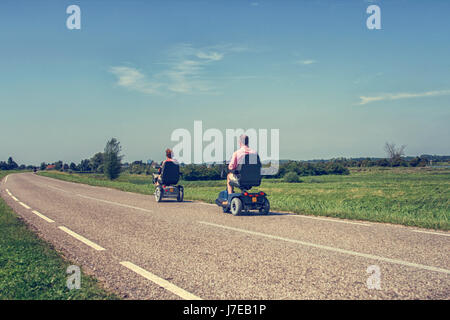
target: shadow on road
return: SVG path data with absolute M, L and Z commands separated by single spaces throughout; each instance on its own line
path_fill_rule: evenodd
M 243 212 L 238 216 L 276 216 L 291 215 L 288 213 L 270 212 L 268 214 L 264 214 L 257 212 L 253 212 L 249 211 L 251 212 Z M 231 213 L 226 213 L 229 214 L 231 215 Z

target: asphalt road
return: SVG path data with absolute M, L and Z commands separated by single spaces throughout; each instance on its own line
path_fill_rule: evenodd
M 1 196 L 36 232 L 77 265 L 96 277 L 108 288 L 129 299 L 450 299 L 450 233 L 395 225 L 274 213 L 267 216 L 249 215 L 236 217 L 224 213 L 215 205 L 187 201 L 180 203 L 170 201 L 158 203 L 150 196 L 66 182 L 29 173 L 8 175 L 0 185 Z M 367 283 L 369 276 L 380 288 L 369 288 Z M 379 269 L 379 275 L 367 272 Z

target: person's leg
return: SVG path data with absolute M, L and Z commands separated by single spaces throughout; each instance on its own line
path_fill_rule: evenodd
M 160 185 L 159 184 L 159 180 L 158 182 L 160 175 L 156 174 L 153 174 L 153 181 L 156 186 Z
M 227 176 L 227 188 L 228 194 L 234 193 L 233 186 L 230 185 L 230 180 L 232 177 L 233 173 L 229 173 Z

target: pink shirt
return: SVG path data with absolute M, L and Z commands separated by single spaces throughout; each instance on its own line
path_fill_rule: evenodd
M 256 154 L 256 151 L 255 151 L 247 146 L 242 146 L 242 147 L 233 153 L 230 163 L 228 167 L 229 170 L 234 170 L 236 169 L 238 165 L 247 154 Z

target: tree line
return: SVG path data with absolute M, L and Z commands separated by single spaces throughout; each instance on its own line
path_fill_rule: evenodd
M 278 174 L 265 178 L 281 178 L 288 182 L 299 182 L 301 176 L 316 176 L 333 174 L 338 175 L 346 175 L 350 173 L 348 168 L 357 167 L 425 167 L 433 161 L 440 162 L 450 161 L 450 156 L 439 156 L 423 155 L 415 157 L 405 157 L 404 153 L 406 146 L 397 147 L 394 143 L 385 143 L 386 158 L 343 158 L 327 160 L 293 161 L 280 161 Z M 86 173 L 98 173 L 103 174 L 110 179 L 116 179 L 123 172 L 134 174 L 144 174 L 149 175 L 157 171 L 151 161 L 144 163 L 140 161 L 135 161 L 131 163 L 122 163 L 122 159 L 120 143 L 116 138 L 108 140 L 103 152 L 97 152 L 89 159 L 83 159 L 77 164 L 73 162 L 69 164 L 59 161 L 52 163 L 41 162 L 39 170 L 55 170 L 67 172 Z M 182 179 L 189 181 L 204 180 L 218 180 L 222 179 L 223 164 L 181 164 Z M 32 170 L 37 168 L 33 166 L 18 165 L 10 156 L 7 161 L 0 161 L 0 170 Z

